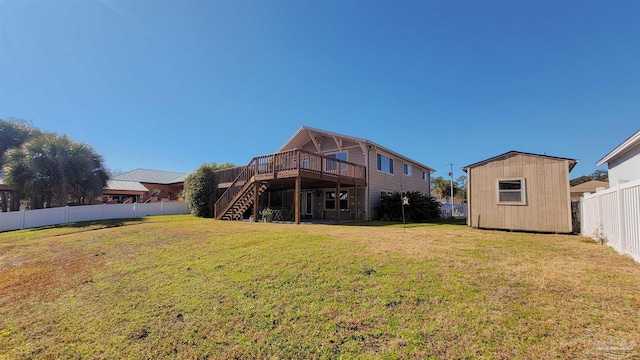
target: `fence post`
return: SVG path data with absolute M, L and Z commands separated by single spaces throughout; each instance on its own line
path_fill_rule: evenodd
M 602 210 L 602 208 L 601 191 L 605 189 L 601 187 L 600 188 L 596 188 L 597 210 L 597 228 L 595 229 L 598 234 L 598 236 L 606 236 L 604 233 L 603 215 Z
M 590 234 L 587 234 L 587 231 L 586 226 L 587 228 L 586 214 L 585 212 L 587 211 L 584 205 L 585 201 L 585 197 L 586 195 L 590 195 L 590 193 L 586 192 L 584 192 L 582 197 L 580 199 L 580 231 L 581 235 L 586 236 L 590 236 Z
M 626 230 L 625 212 L 624 205 L 624 199 L 623 192 L 621 187 L 626 181 L 623 182 L 619 180 L 616 186 L 616 192 L 618 203 L 618 209 L 619 231 L 620 241 L 621 245 L 621 249 L 624 254 L 628 253 Z
M 24 229 L 25 227 L 26 210 L 22 210 L 21 213 L 21 225 L 20 229 Z
M 102 206 L 102 216 L 101 220 L 104 220 L 105 218 L 105 211 L 106 203 L 103 203 Z
M 69 223 L 69 206 L 67 206 L 69 205 L 65 206 L 65 223 Z

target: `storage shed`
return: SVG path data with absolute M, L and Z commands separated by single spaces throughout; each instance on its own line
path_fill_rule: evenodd
M 515 151 L 511 151 L 492 158 L 472 164 L 462 168 L 467 174 L 467 190 L 468 208 L 467 225 L 477 228 L 498 229 L 540 232 L 567 233 L 572 232 L 569 174 L 578 160 Z

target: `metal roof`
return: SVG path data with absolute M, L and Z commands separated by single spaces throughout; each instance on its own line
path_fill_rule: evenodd
M 108 180 L 106 185 L 105 190 L 117 190 L 136 191 L 140 191 L 145 192 L 149 190 L 139 182 L 134 181 L 112 180 Z
M 506 157 L 510 155 L 514 155 L 518 154 L 546 158 L 560 160 L 566 160 L 570 162 L 569 171 L 573 169 L 578 162 L 578 160 L 569 158 L 560 157 L 531 153 L 516 151 L 510 151 L 503 154 L 478 162 L 462 167 L 462 170 L 466 172 L 470 168 L 500 159 L 501 158 Z
M 113 177 L 112 180 L 130 181 L 134 181 L 148 183 L 165 184 L 169 184 L 183 182 L 188 174 L 182 173 L 164 171 L 145 169 L 137 169 L 123 173 Z

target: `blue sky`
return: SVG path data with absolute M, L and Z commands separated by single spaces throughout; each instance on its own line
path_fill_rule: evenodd
M 594 163 L 640 128 L 640 1 L 239 1 L 0 1 L 0 118 L 23 118 L 43 130 L 56 132 L 90 144 L 112 170 L 128 171 L 139 167 L 187 173 L 208 162 L 245 164 L 256 155 L 273 153 L 302 125 L 369 139 L 438 170 L 435 176 L 447 175 L 449 162 L 455 164 L 455 176 L 463 175 L 460 167 L 512 150 L 580 159 L 570 177 L 588 174 L 599 168 Z

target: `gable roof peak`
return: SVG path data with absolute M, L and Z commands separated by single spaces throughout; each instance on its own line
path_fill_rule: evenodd
M 573 169 L 578 162 L 578 160 L 569 158 L 552 156 L 544 154 L 540 154 L 524 152 L 513 150 L 507 152 L 484 160 L 465 166 L 461 168 L 464 172 L 467 172 L 469 168 L 484 164 L 490 162 L 506 157 L 510 155 L 522 155 L 547 158 L 558 160 L 565 160 L 570 162 L 569 171 Z
M 339 138 L 354 142 L 359 145 L 363 152 L 367 151 L 364 149 L 379 149 L 391 155 L 404 160 L 418 166 L 434 171 L 434 169 L 409 158 L 385 147 L 367 139 L 338 133 L 303 125 L 279 148 L 278 152 L 299 148 L 311 141 L 315 143 L 313 144 L 319 149 L 315 135 L 322 135 L 330 137 Z M 307 138 L 299 138 L 305 132 L 314 135 Z

